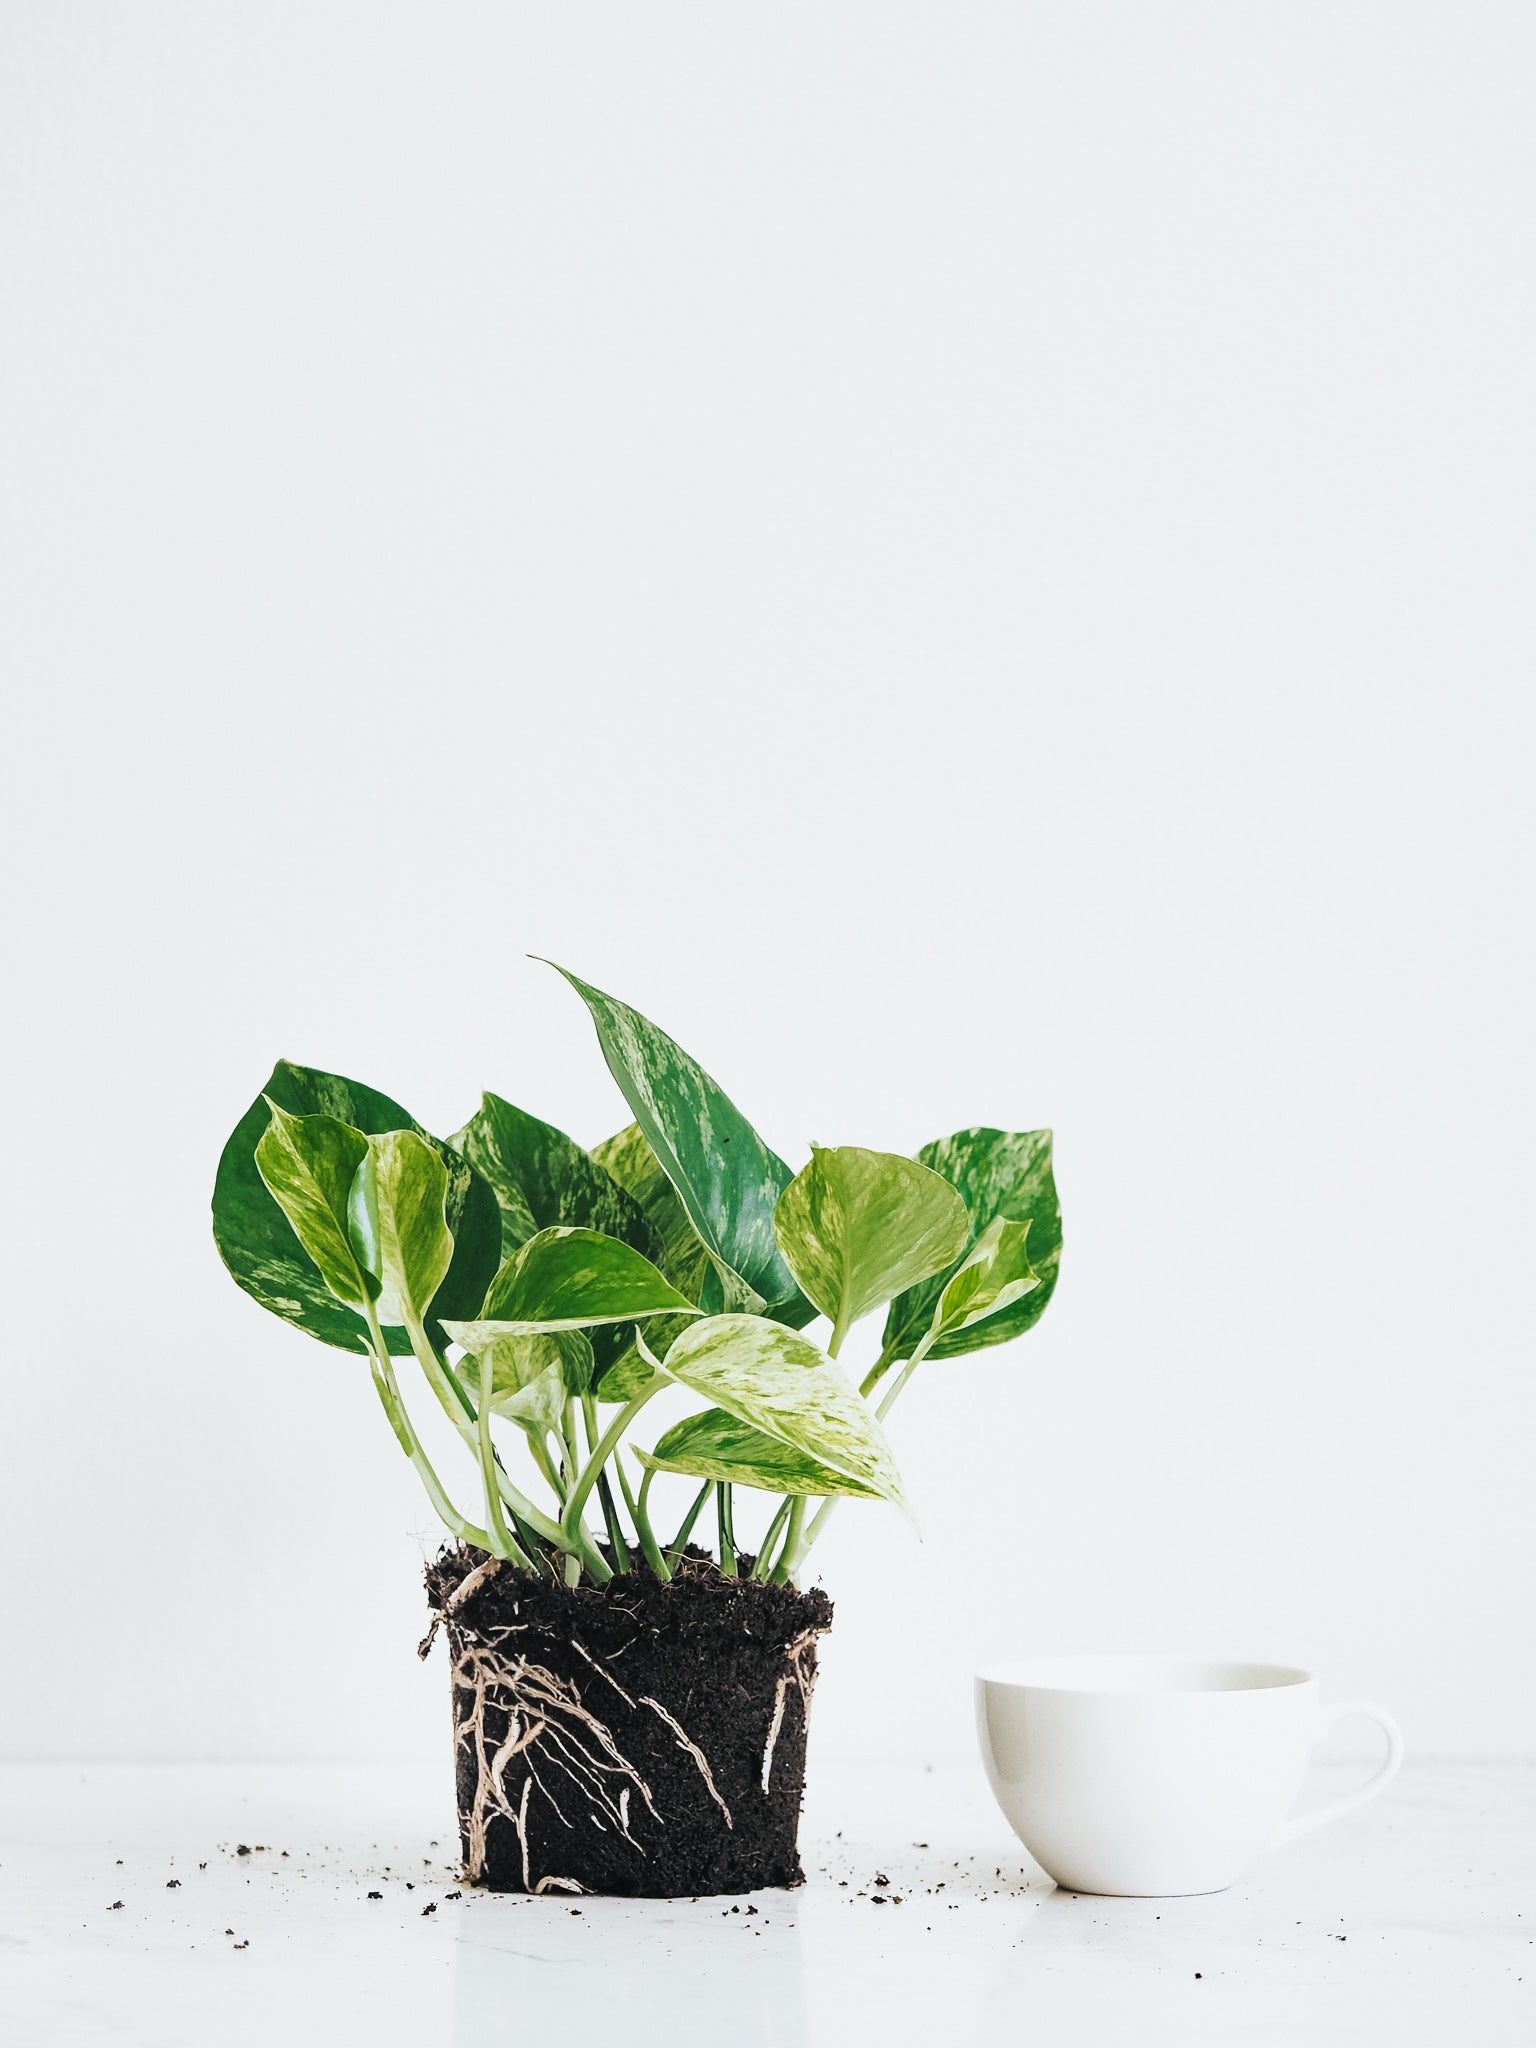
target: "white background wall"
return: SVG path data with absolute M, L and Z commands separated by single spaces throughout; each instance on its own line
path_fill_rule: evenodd
M 839 1610 L 816 1708 L 821 1755 L 965 1752 L 972 1659 L 1011 1647 L 1218 1646 L 1297 1659 L 1397 1707 L 1420 1754 L 1536 1753 L 1527 850 L 1536 12 L 1516 4 L 502 5 L 9 4 L 0 13 L 7 957 L 0 1752 L 13 1757 L 318 1757 L 427 1751 L 445 1739 L 445 1669 L 413 1659 L 431 1517 L 357 1367 L 265 1317 L 222 1274 L 205 1218 L 220 1143 L 279 1053 L 367 1078 L 447 1130 L 492 1086 L 592 1142 L 626 1120 L 579 1004 L 528 951 L 555 954 L 671 1028 L 795 1164 L 813 1137 L 906 1149 L 969 1122 L 1055 1126 L 1069 1246 L 1057 1303 L 1031 1339 L 922 1376 L 894 1418 L 926 1543 L 883 1510 L 846 1508 L 818 1556 Z

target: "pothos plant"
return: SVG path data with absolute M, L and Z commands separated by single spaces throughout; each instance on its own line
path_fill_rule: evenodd
M 567 973 L 592 1016 L 604 1056 L 635 1120 L 592 1151 L 495 1094 L 447 1141 L 431 1136 L 389 1097 L 338 1076 L 281 1061 L 223 1150 L 213 1199 L 214 1236 L 234 1279 L 266 1307 L 322 1342 L 363 1357 L 394 1435 L 450 1533 L 508 1565 L 581 1585 L 643 1568 L 666 1582 L 712 1500 L 719 1569 L 738 1574 L 734 1489 L 778 1497 L 749 1565 L 755 1578 L 793 1582 L 840 1498 L 882 1499 L 910 1512 L 882 1421 L 916 1369 L 1011 1340 L 1037 1323 L 1055 1286 L 1062 1242 L 1048 1131 L 963 1130 L 908 1157 L 851 1146 L 816 1147 L 798 1175 L 775 1155 L 701 1066 L 638 1012 Z M 412 1361 L 474 1462 L 483 1506 L 466 1513 L 430 1461 L 402 1395 L 396 1361 Z M 632 1438 L 651 1399 L 676 1384 L 707 1402 L 645 1447 Z M 650 1510 L 655 1474 L 681 1474 L 701 1482 L 680 1525 L 662 1540 Z M 838 1360 L 851 1329 L 883 1306 L 887 1310 L 879 1354 L 857 1384 Z M 806 1331 L 819 1315 L 829 1326 L 823 1342 Z

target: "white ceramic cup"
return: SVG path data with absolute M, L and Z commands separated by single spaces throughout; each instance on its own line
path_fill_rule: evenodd
M 1226 1889 L 1257 1855 L 1346 1814 L 1383 1789 L 1402 1764 L 1403 1740 L 1392 1716 L 1366 1701 L 1320 1707 L 1317 1680 L 1301 1669 L 1237 1661 L 1136 1656 L 1042 1658 L 988 1667 L 975 1677 L 978 1731 L 989 1782 L 1007 1819 L 1033 1858 L 1065 1889 L 1111 1895 L 1170 1896 Z M 1373 1719 L 1388 1738 L 1388 1759 L 1362 1787 L 1329 1804 L 1287 1819 L 1317 1738 L 1351 1715 Z

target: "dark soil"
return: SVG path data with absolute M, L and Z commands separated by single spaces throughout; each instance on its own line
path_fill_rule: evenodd
M 816 1638 L 831 1626 L 832 1604 L 824 1593 L 724 1577 L 712 1561 L 691 1551 L 667 1585 L 640 1570 L 575 1590 L 502 1564 L 459 1591 L 489 1560 L 475 1549 L 447 1551 L 427 1569 L 428 1599 L 445 1627 L 452 1662 L 457 1794 L 466 1873 L 493 1890 L 671 1897 L 729 1893 L 802 1883 L 797 1847 L 809 1700 L 817 1669 Z

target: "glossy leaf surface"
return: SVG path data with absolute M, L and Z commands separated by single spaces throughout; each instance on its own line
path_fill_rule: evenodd
M 265 1088 L 240 1119 L 220 1158 L 213 1199 L 213 1230 L 220 1254 L 236 1282 L 263 1306 L 323 1342 L 359 1353 L 367 1349 L 366 1324 L 352 1309 L 335 1298 L 264 1181 L 256 1162 L 256 1149 L 269 1124 L 271 1103 L 296 1116 L 327 1115 L 367 1136 L 408 1128 L 428 1137 L 401 1106 L 385 1095 L 344 1077 L 279 1060 Z M 446 1218 L 454 1240 L 453 1261 L 431 1307 L 428 1332 L 441 1342 L 440 1317 L 476 1315 L 500 1259 L 500 1221 L 493 1192 L 466 1160 L 430 1137 L 448 1172 Z M 401 1356 L 410 1350 L 405 1331 L 395 1327 L 384 1330 L 390 1351 Z
M 490 1183 L 501 1206 L 503 1259 L 543 1228 L 586 1228 L 625 1242 L 664 1270 L 664 1246 L 641 1204 L 599 1159 L 583 1150 L 567 1134 L 488 1091 L 477 1114 L 450 1141 Z M 631 1333 L 621 1326 L 599 1328 L 591 1339 L 596 1369 L 600 1375 L 629 1347 Z
M 1018 1133 L 980 1127 L 960 1132 L 924 1147 L 917 1158 L 955 1184 L 966 1203 L 972 1228 L 969 1249 L 997 1217 L 1032 1224 L 1029 1249 L 1039 1285 L 984 1321 L 941 1338 L 927 1355 L 934 1359 L 956 1356 L 1008 1340 L 1030 1329 L 1044 1313 L 1056 1285 L 1062 1245 L 1061 1215 L 1052 1171 L 1052 1134 L 1048 1130 Z M 884 1346 L 890 1356 L 905 1358 L 930 1327 L 939 1300 L 953 1273 L 953 1268 L 908 1289 L 893 1302 L 885 1323 Z
M 454 1244 L 446 1222 L 447 1171 L 437 1151 L 422 1137 L 412 1131 L 398 1131 L 371 1137 L 351 1195 L 350 1217 L 353 1239 L 363 1251 L 370 1270 L 382 1284 L 384 1304 L 405 1323 L 420 1322 L 448 1271 Z
M 1028 1241 L 1033 1226 L 1029 1221 L 1018 1223 L 999 1216 L 987 1228 L 944 1289 L 935 1315 L 940 1329 L 946 1335 L 956 1334 L 1008 1309 L 1041 1283 L 1028 1258 Z
M 639 1320 L 652 1315 L 690 1310 L 690 1304 L 643 1255 L 624 1243 L 592 1231 L 553 1229 L 538 1233 L 506 1262 L 487 1293 L 483 1314 L 471 1322 L 446 1324 L 449 1334 L 467 1349 L 476 1350 L 482 1337 L 583 1329 L 595 1325 Z
M 948 1180 L 919 1162 L 893 1154 L 846 1146 L 813 1150 L 812 1159 L 780 1197 L 774 1227 L 781 1250 L 804 1293 L 840 1332 L 907 1288 L 948 1267 L 963 1255 L 970 1236 L 969 1217 L 963 1198 Z
M 738 1484 L 773 1493 L 810 1496 L 849 1495 L 880 1498 L 876 1490 L 822 1463 L 802 1451 L 716 1407 L 686 1418 L 666 1432 L 650 1453 L 636 1447 L 636 1456 L 647 1466 L 664 1471 Z
M 810 1340 L 780 1324 L 746 1314 L 724 1314 L 694 1325 L 675 1340 L 665 1358 L 665 1372 L 739 1419 L 854 1480 L 871 1492 L 906 1506 L 900 1478 L 886 1438 L 872 1412 L 835 1362 Z
M 588 1006 L 608 1065 L 655 1156 L 673 1184 L 695 1230 L 715 1264 L 728 1308 L 754 1313 L 797 1304 L 800 1292 L 779 1250 L 773 1231 L 773 1211 L 792 1175 L 713 1080 L 673 1039 L 636 1011 L 559 968 Z
M 255 1157 L 260 1176 L 331 1293 L 343 1302 L 356 1307 L 378 1298 L 378 1285 L 348 1231 L 348 1212 L 354 1180 L 368 1152 L 368 1139 L 348 1125 L 328 1115 L 294 1116 L 272 1103 L 269 1125 L 256 1146 Z
M 699 1302 L 706 1278 L 715 1270 L 668 1176 L 664 1173 L 638 1124 L 633 1123 L 593 1149 L 593 1157 L 639 1205 L 661 1246 L 658 1267 L 691 1303 Z M 630 1330 L 620 1331 L 624 1347 L 604 1371 L 597 1389 L 600 1400 L 623 1403 L 635 1397 L 652 1379 L 651 1369 L 635 1348 Z M 681 1316 L 655 1319 L 645 1325 L 647 1342 L 654 1352 L 663 1353 L 690 1319 Z

